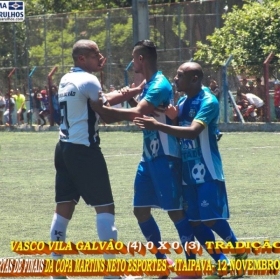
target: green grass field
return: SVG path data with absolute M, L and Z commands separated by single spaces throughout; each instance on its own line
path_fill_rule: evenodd
M 11 257 L 22 257 L 11 251 L 10 246 L 10 241 L 49 241 L 49 231 L 55 207 L 54 196 L 54 180 L 55 172 L 53 162 L 54 149 L 58 138 L 58 132 L 0 132 L 0 187 L 1 191 L 0 204 L 1 229 L 0 240 L 0 258 Z M 224 166 L 231 215 L 230 223 L 237 237 L 242 241 L 259 241 L 270 240 L 270 243 L 280 240 L 280 205 L 279 201 L 280 153 L 279 133 L 251 133 L 225 133 L 219 144 Z M 145 242 L 132 212 L 133 185 L 135 173 L 142 152 L 142 135 L 138 132 L 101 132 L 101 147 L 107 162 L 115 201 L 116 213 L 116 222 L 119 232 L 119 240 L 125 243 L 132 241 L 138 241 Z M 68 227 L 67 241 L 98 241 L 95 225 L 95 212 L 81 200 Z M 179 241 L 174 227 L 165 212 L 156 209 L 153 214 L 160 227 L 162 235 L 162 240 L 170 242 Z M 268 254 L 256 256 L 251 253 L 250 258 L 255 259 L 280 259 L 278 254 Z M 177 255 L 172 251 L 171 258 L 184 258 L 184 255 Z M 209 259 L 208 254 L 203 254 L 203 259 Z M 148 254 L 147 258 L 153 258 L 152 254 Z M 273 278 L 271 275 L 264 278 Z M 127 254 L 124 258 L 130 258 Z M 81 254 L 79 258 L 85 257 Z

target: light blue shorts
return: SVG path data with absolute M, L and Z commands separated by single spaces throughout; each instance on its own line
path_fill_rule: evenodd
M 183 192 L 184 200 L 187 205 L 187 213 L 190 221 L 206 221 L 220 219 L 229 219 L 229 210 L 225 182 L 214 180 L 200 184 L 195 184 L 191 185 L 183 186 Z
M 161 208 L 168 211 L 183 209 L 182 205 L 183 200 L 181 178 L 181 159 L 167 156 L 164 156 L 156 158 L 151 161 L 139 163 L 134 185 L 134 200 L 133 205 L 136 207 L 144 207 Z

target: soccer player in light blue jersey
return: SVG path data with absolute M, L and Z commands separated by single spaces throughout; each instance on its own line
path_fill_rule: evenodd
M 141 230 L 147 241 L 151 241 L 158 247 L 160 246 L 161 236 L 158 226 L 151 213 L 151 208 L 160 208 L 167 211 L 177 230 L 182 243 L 194 240 L 192 229 L 183 211 L 181 179 L 181 160 L 179 143 L 174 136 L 158 131 L 143 130 L 144 141 L 142 158 L 136 174 L 134 189 L 134 213 L 138 221 Z M 146 81 L 138 103 L 133 100 L 129 103 L 136 106 L 128 109 L 123 109 L 103 106 L 102 102 L 91 102 L 92 108 L 99 113 L 105 122 L 109 119 L 133 121 L 134 117 L 141 117 L 144 115 L 151 115 L 159 105 L 168 106 L 173 98 L 172 86 L 163 74 L 157 68 L 157 54 L 155 44 L 147 39 L 139 42 L 135 45 L 132 55 L 133 59 L 134 72 L 143 74 Z M 172 120 L 163 113 L 158 113 L 155 117 L 159 122 L 170 125 Z M 116 101 L 110 93 L 107 97 L 112 106 Z M 155 256 L 160 259 L 166 258 L 166 255 L 162 254 L 158 251 Z M 187 258 L 195 258 L 194 254 L 190 256 L 186 255 Z
M 169 105 L 166 114 L 172 119 L 177 118 L 178 126 L 160 123 L 155 119 L 151 117 L 137 118 L 134 121 L 140 128 L 152 131 L 158 130 L 174 136 L 180 138 L 180 142 L 182 158 L 182 178 L 184 198 L 187 203 L 188 207 L 187 213 L 195 235 L 201 244 L 205 244 L 206 241 L 216 241 L 211 229 L 227 242 L 231 242 L 235 246 L 237 240 L 227 220 L 229 217 L 229 212 L 225 182 L 221 158 L 218 148 L 216 136 L 217 125 L 219 114 L 219 105 L 215 96 L 202 88 L 203 71 L 199 64 L 192 62 L 188 62 L 181 65 L 178 69 L 174 80 L 178 91 L 182 91 L 187 94 L 179 100 L 176 107 Z M 222 254 L 213 253 L 212 256 L 216 262 L 228 259 Z M 234 256 L 240 258 L 247 258 L 247 254 Z M 220 277 L 216 273 L 213 277 Z

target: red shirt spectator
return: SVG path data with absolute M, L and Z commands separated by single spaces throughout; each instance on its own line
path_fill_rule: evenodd
M 280 122 L 280 81 L 276 80 L 274 84 L 274 98 L 275 114 L 278 122 L 279 120 Z

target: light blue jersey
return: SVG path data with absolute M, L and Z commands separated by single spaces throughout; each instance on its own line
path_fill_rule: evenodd
M 175 157 L 180 157 L 180 151 L 179 144 L 176 137 L 167 134 L 162 132 L 156 131 L 143 130 L 144 141 L 143 142 L 143 150 L 142 161 L 150 161 L 159 156 L 167 155 Z M 152 76 L 151 80 L 147 82 L 140 97 L 140 100 L 144 99 L 148 102 L 152 103 L 156 108 L 160 105 L 167 106 L 172 102 L 173 96 L 172 86 L 162 73 L 159 71 Z M 168 124 L 172 124 L 172 121 L 163 113 L 156 113 L 160 116 L 154 116 L 156 120 L 162 123 Z
M 181 143 L 181 149 L 183 169 L 182 168 L 183 178 L 183 185 L 198 184 L 215 180 L 224 181 L 224 177 L 221 159 L 217 143 L 216 137 L 217 123 L 219 115 L 219 105 L 216 97 L 212 94 L 202 89 L 194 98 L 183 97 L 178 101 L 179 109 L 178 119 L 179 121 L 179 126 L 183 126 L 187 127 L 190 126 L 193 120 L 203 124 L 205 128 L 196 139 L 192 140 L 188 139 L 180 139 Z

